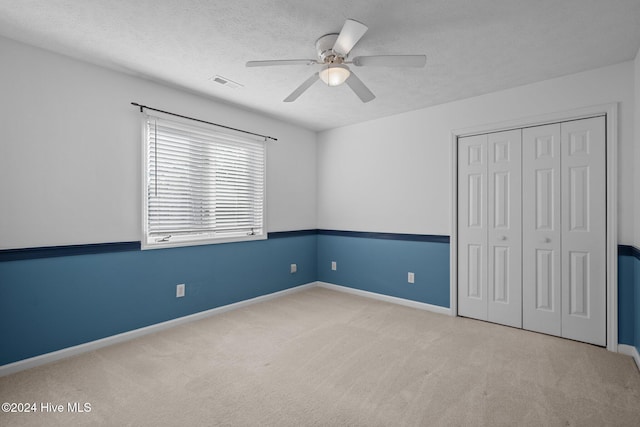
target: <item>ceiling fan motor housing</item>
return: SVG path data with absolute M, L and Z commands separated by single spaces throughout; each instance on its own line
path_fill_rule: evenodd
M 332 34 L 327 34 L 319 38 L 316 42 L 316 50 L 320 61 L 324 63 L 342 63 L 345 58 L 332 51 L 339 34 L 335 33 L 330 33 Z

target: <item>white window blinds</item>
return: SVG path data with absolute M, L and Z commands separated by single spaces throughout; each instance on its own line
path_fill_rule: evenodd
M 264 226 L 265 192 L 265 141 L 218 131 L 215 127 L 198 126 L 147 115 L 144 120 L 145 144 L 145 165 L 146 169 L 144 219 L 145 238 L 144 247 L 175 246 L 266 238 Z

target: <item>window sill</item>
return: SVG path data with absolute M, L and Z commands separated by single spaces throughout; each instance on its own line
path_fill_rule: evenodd
M 195 246 L 210 245 L 214 244 L 231 243 L 252 241 L 263 240 L 267 240 L 267 232 L 259 235 L 237 236 L 221 238 L 205 239 L 183 240 L 179 240 L 163 242 L 157 242 L 149 243 L 145 235 L 141 242 L 141 249 L 144 250 L 158 249 L 180 247 Z

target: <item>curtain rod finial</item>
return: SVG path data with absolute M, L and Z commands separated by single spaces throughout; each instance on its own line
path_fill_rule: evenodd
M 135 102 L 131 102 L 131 105 L 138 106 L 140 108 L 140 112 L 142 113 L 144 108 L 144 106 L 139 104 Z

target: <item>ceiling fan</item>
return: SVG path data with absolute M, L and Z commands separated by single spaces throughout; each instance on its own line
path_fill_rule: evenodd
M 365 25 L 352 19 L 347 19 L 340 33 L 327 34 L 319 38 L 315 43 L 318 59 L 267 60 L 259 61 L 250 61 L 245 64 L 249 67 L 288 65 L 322 65 L 322 69 L 311 76 L 290 94 L 283 102 L 293 102 L 319 79 L 329 86 L 336 86 L 346 83 L 363 102 L 369 102 L 376 97 L 367 87 L 350 69 L 347 64 L 357 66 L 416 67 L 424 67 L 426 63 L 426 55 L 390 55 L 358 56 L 347 62 L 347 56 L 369 28 Z

